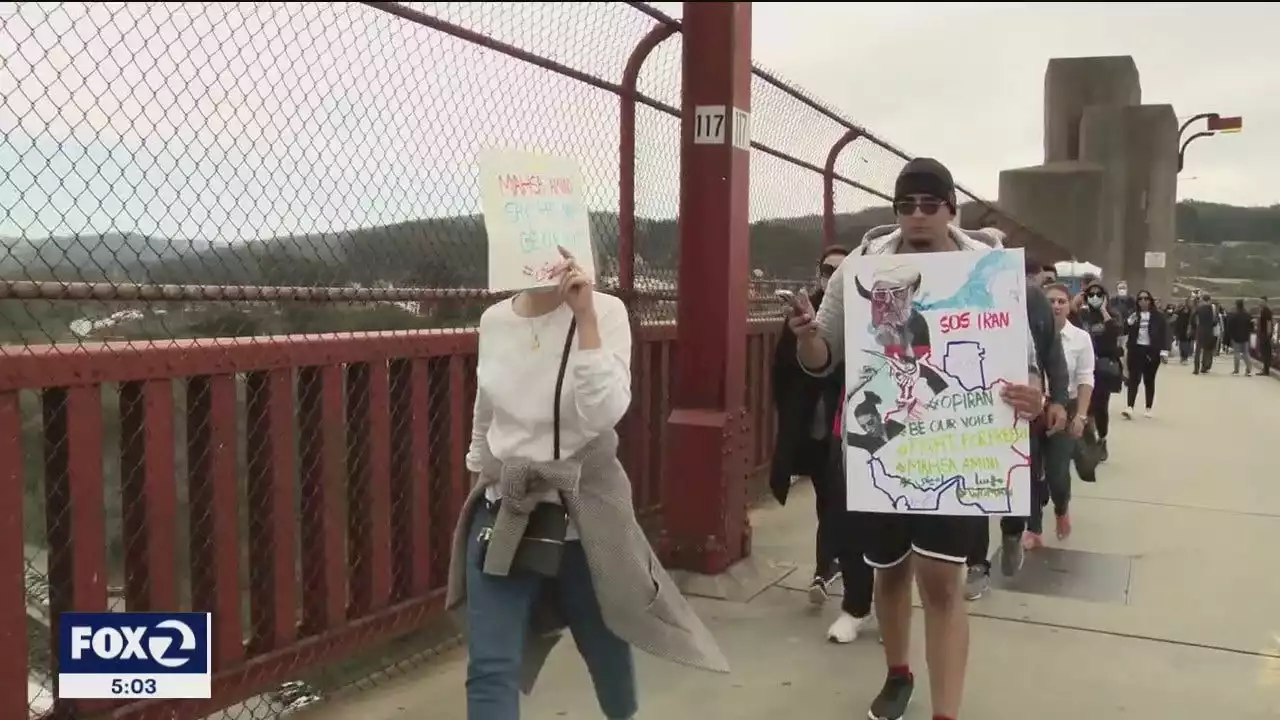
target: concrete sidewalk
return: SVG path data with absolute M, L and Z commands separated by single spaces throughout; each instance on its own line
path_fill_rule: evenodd
M 1099 599 L 1091 601 L 998 589 L 970 606 L 973 636 L 964 717 L 985 720 L 1071 720 L 1232 718 L 1236 720 L 1280 718 L 1280 442 L 1280 384 L 1265 378 L 1229 377 L 1229 362 L 1220 361 L 1211 375 L 1193 378 L 1189 368 L 1173 365 L 1162 368 L 1156 419 L 1120 420 L 1120 398 L 1114 403 L 1111 457 L 1094 486 L 1076 482 L 1073 537 L 1060 546 L 1082 552 L 1056 570 L 1066 573 L 1064 588 L 1095 588 Z M 873 635 L 845 647 L 824 642 L 824 631 L 837 609 L 835 601 L 817 613 L 798 589 L 811 573 L 813 523 L 810 493 L 801 487 L 786 508 L 766 508 L 754 513 L 757 556 L 795 569 L 785 580 L 745 603 L 693 600 L 735 667 L 729 677 L 696 673 L 641 657 L 642 718 L 775 720 L 796 713 L 805 718 L 861 718 L 884 677 L 883 655 Z M 423 669 L 375 688 L 338 698 L 299 715 L 309 720 L 464 720 L 464 655 L 455 653 Z M 568 642 L 553 657 L 535 695 L 526 701 L 524 718 L 599 719 L 586 671 Z M 910 718 L 928 720 L 922 624 L 917 612 L 914 664 L 921 682 Z

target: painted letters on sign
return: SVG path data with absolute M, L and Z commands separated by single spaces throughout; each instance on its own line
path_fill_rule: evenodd
M 555 284 L 554 271 L 561 258 L 558 246 L 572 253 L 584 273 L 595 280 L 596 272 L 590 241 L 589 214 L 583 200 L 583 179 L 577 162 L 568 158 L 517 151 L 492 149 L 481 152 L 479 160 L 480 185 L 488 248 L 489 289 L 497 291 L 517 290 Z

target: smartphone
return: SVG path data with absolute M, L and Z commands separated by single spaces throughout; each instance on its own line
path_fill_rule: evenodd
M 790 312 L 797 314 L 801 314 L 809 311 L 801 305 L 799 296 L 793 291 L 783 289 L 775 291 L 775 296 L 786 305 Z

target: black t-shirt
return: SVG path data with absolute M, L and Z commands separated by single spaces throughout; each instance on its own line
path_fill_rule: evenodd
M 1121 333 L 1120 324 L 1113 318 L 1105 318 L 1101 312 L 1087 307 L 1079 313 L 1079 326 L 1088 332 L 1092 338 L 1096 357 L 1118 358 L 1120 353 L 1120 345 L 1119 341 Z

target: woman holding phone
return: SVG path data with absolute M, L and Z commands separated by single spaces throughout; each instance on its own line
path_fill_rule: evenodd
M 770 478 L 770 488 L 780 504 L 786 504 L 793 476 L 806 476 L 811 480 L 815 495 L 815 571 L 809 587 L 809 601 L 815 605 L 823 605 L 829 597 L 828 590 L 838 573 L 838 538 L 832 531 L 830 516 L 836 505 L 827 480 L 830 440 L 840 436 L 831 429 L 841 402 L 842 372 L 818 379 L 800 369 L 796 356 L 796 336 L 784 322 L 775 350 L 772 372 L 773 399 L 777 415 L 777 431 Z M 824 250 L 819 260 L 813 290 L 802 291 L 812 307 L 820 307 L 827 288 L 827 283 L 849 252 L 844 247 L 832 246 Z M 780 289 L 775 295 L 791 310 L 802 301 L 796 293 Z

